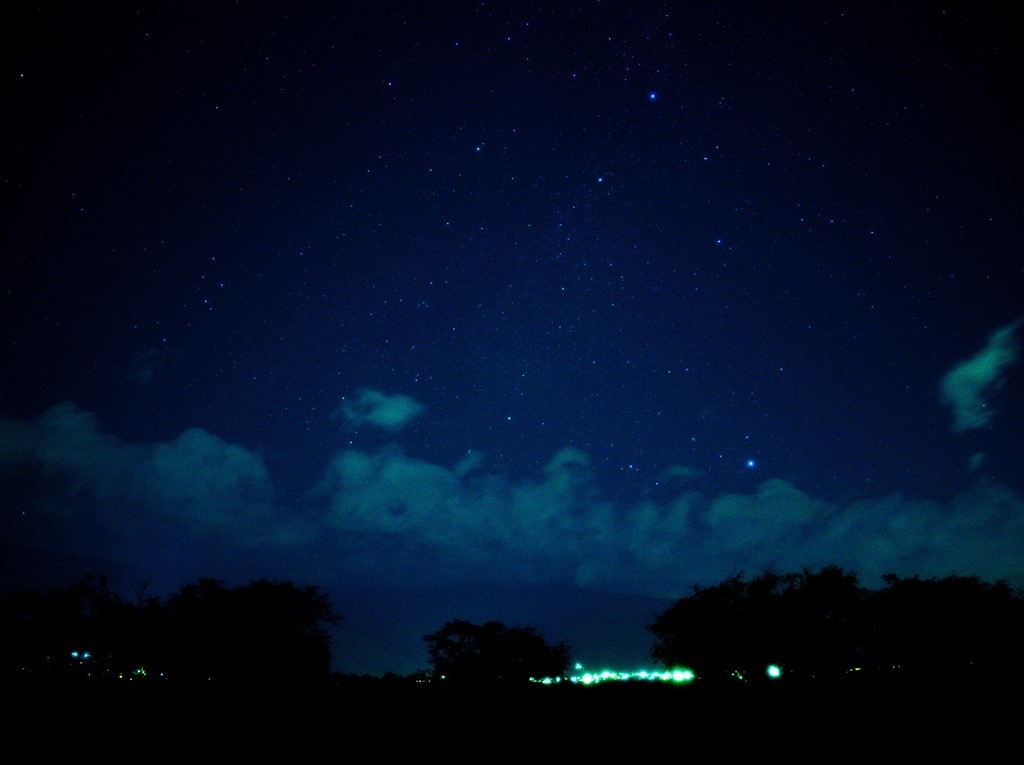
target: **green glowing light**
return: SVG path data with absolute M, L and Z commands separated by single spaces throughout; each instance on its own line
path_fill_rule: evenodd
M 766 669 L 766 673 L 771 679 L 776 679 L 782 676 L 782 668 L 775 664 L 769 664 Z
M 676 683 L 687 683 L 691 682 L 695 679 L 695 675 L 693 671 L 685 668 L 680 668 L 672 671 L 671 676 L 672 681 Z

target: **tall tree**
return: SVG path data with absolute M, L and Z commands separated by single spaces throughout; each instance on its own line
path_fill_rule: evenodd
M 140 608 L 124 600 L 109 587 L 107 578 L 86 573 L 79 581 L 41 593 L 30 591 L 11 592 L 4 597 L 0 611 L 0 645 L 5 666 L 24 672 L 43 673 L 51 676 L 104 678 L 132 673 L 144 651 L 140 643 Z
M 535 628 L 527 626 L 508 626 L 498 621 L 489 621 L 480 625 L 461 620 L 454 620 L 446 623 L 441 629 L 425 636 L 431 665 L 437 678 L 456 685 L 522 685 L 535 678 L 564 676 L 570 662 L 570 650 L 564 642 L 550 645 Z
M 184 586 L 166 601 L 138 596 L 136 603 L 126 601 L 108 588 L 106 578 L 86 576 L 82 581 L 44 593 L 13 591 L 0 600 L 0 665 L 9 676 L 81 679 L 199 681 L 224 687 L 255 684 L 306 683 L 330 676 L 330 637 L 324 625 L 339 621 L 326 596 L 315 587 L 300 587 L 290 582 L 255 581 L 231 589 L 215 578 Z
M 335 614 L 327 597 L 315 587 L 299 587 L 290 582 L 256 581 L 229 589 L 218 579 L 202 579 L 196 584 L 183 587 L 168 599 L 168 628 L 164 651 L 175 675 L 187 680 L 200 680 L 232 684 L 307 681 L 328 676 L 330 667 L 330 637 L 323 624 L 336 624 L 340 617 Z
M 683 665 L 693 668 L 702 678 L 762 678 L 768 665 L 781 665 L 790 678 L 832 676 L 844 672 L 856 660 L 867 632 L 867 617 L 864 608 L 865 591 L 857 585 L 857 576 L 834 566 L 784 575 L 770 570 L 747 580 L 741 572 L 712 587 L 694 586 L 692 595 L 677 600 L 648 627 L 656 638 L 651 650 L 652 657 L 667 667 Z
M 871 652 L 879 666 L 909 674 L 953 677 L 967 673 L 992 677 L 1013 674 L 1018 678 L 1022 676 L 1020 653 L 1024 640 L 1024 600 L 1004 581 L 987 583 L 974 576 L 953 576 L 927 579 L 918 577 L 902 578 L 894 574 L 884 576 L 887 587 L 874 594 L 872 599 L 875 627 L 872 637 Z
M 755 665 L 778 659 L 770 652 L 775 641 L 769 605 L 782 583 L 777 574 L 769 571 L 749 581 L 740 573 L 710 587 L 694 585 L 692 594 L 676 601 L 648 627 L 657 638 L 651 650 L 652 657 L 667 667 L 684 665 L 693 668 L 703 679 L 721 679 L 748 674 Z

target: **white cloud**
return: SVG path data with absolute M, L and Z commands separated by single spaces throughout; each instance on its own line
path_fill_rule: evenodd
M 335 416 L 341 416 L 354 425 L 370 424 L 383 429 L 394 431 L 402 428 L 423 411 L 424 406 L 411 397 L 403 394 L 389 395 L 373 389 L 362 389 L 354 401 L 344 400 L 334 413 Z
M 703 472 L 691 467 L 683 465 L 673 465 L 664 470 L 663 474 L 666 479 L 677 478 L 684 480 L 692 480 L 703 476 Z
M 147 449 L 148 459 L 137 467 L 144 479 L 145 494 L 154 507 L 174 510 L 175 516 L 205 531 L 217 529 L 236 537 L 249 538 L 263 536 L 258 520 L 274 503 L 274 491 L 269 473 L 261 458 L 255 453 L 238 445 L 228 443 L 199 428 L 184 431 L 175 441 L 153 444 Z
M 464 458 L 457 463 L 453 471 L 460 477 L 472 472 L 481 466 L 483 459 L 483 454 L 476 451 L 469 451 Z
M 314 495 L 328 498 L 329 525 L 337 531 L 405 536 L 406 541 L 438 548 L 447 562 L 449 574 L 487 567 L 501 579 L 500 571 L 527 571 L 542 579 L 556 571 L 563 571 L 575 558 L 603 506 L 589 495 L 593 483 L 586 454 L 572 448 L 556 453 L 545 467 L 543 479 L 511 481 L 501 476 L 461 472 L 462 462 L 452 469 L 408 456 L 393 445 L 372 453 L 350 450 L 334 457 Z
M 0 476 L 16 482 L 26 468 L 39 471 L 44 478 L 35 488 L 37 504 L 73 526 L 93 523 L 120 533 L 144 523 L 171 524 L 198 538 L 218 533 L 233 542 L 254 542 L 272 537 L 276 530 L 271 522 L 275 493 L 267 469 L 259 455 L 238 445 L 230 444 L 201 429 L 190 429 L 171 442 L 130 444 L 102 431 L 96 417 L 67 401 L 48 410 L 32 422 L 0 420 Z
M 268 468 L 255 452 L 196 428 L 164 443 L 130 444 L 102 431 L 93 415 L 66 403 L 29 422 L 0 419 L 0 488 L 6 497 L 33 495 L 29 518 L 0 514 L 4 535 L 22 541 L 48 541 L 63 549 L 131 556 L 145 563 L 160 549 L 165 557 L 192 556 L 190 541 L 215 544 L 217 560 L 240 560 L 257 575 L 273 556 L 300 578 L 309 570 L 354 581 L 425 586 L 467 578 L 504 584 L 574 583 L 595 589 L 660 597 L 680 597 L 695 583 L 711 584 L 735 573 L 769 567 L 785 572 L 836 564 L 857 573 L 866 586 L 880 586 L 882 574 L 938 576 L 956 573 L 1024 585 L 1024 500 L 1010 489 L 982 480 L 947 502 L 924 501 L 898 495 L 838 503 L 813 496 L 786 480 L 769 478 L 751 493 L 708 494 L 686 490 L 665 501 L 612 502 L 604 497 L 589 455 L 575 447 L 557 451 L 537 475 L 514 478 L 488 471 L 472 453 L 451 467 L 412 456 L 392 445 L 374 451 L 346 450 L 331 457 L 318 484 L 300 504 L 279 502 Z M 175 530 L 173 540 L 160 537 L 168 529 Z
M 795 530 L 820 519 L 824 504 L 816 501 L 787 482 L 780 479 L 769 479 L 762 484 L 756 493 L 751 495 L 729 494 L 721 496 L 711 502 L 705 519 L 714 531 L 717 544 L 728 549 L 748 549 L 754 545 L 772 545 L 786 540 Z
M 141 385 L 148 385 L 168 363 L 168 359 L 166 351 L 154 348 L 150 348 L 134 354 L 123 373 L 123 379 Z
M 1014 362 L 1018 356 L 1014 335 L 1016 331 L 1024 322 L 1022 317 L 1002 327 L 993 333 L 985 347 L 972 357 L 957 364 L 941 380 L 942 401 L 953 409 L 953 430 L 959 432 L 982 427 L 988 424 L 994 416 L 988 400 L 991 393 L 1002 385 L 1006 368 Z
M 539 478 L 513 480 L 476 471 L 472 475 L 413 458 L 391 447 L 372 453 L 349 451 L 337 456 L 319 489 L 329 502 L 329 523 L 334 530 L 376 535 L 436 550 L 435 568 L 418 572 L 423 577 L 459 576 L 470 570 L 498 581 L 532 582 L 566 578 L 588 587 L 662 597 L 678 597 L 696 581 L 712 583 L 739 571 L 768 567 L 785 571 L 836 564 L 858 573 L 867 586 L 881 586 L 882 574 L 937 576 L 956 573 L 1024 581 L 1024 500 L 1007 489 L 981 483 L 945 504 L 897 496 L 840 503 L 815 498 L 782 478 L 765 480 L 754 493 L 707 496 L 690 490 L 663 504 L 649 501 L 623 506 L 603 499 L 587 455 L 576 449 L 561 450 L 550 459 Z M 416 565 L 410 560 L 394 568 L 407 571 Z

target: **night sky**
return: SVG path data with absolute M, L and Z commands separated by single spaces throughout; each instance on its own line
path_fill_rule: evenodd
M 262 577 L 322 587 L 344 619 L 334 633 L 335 670 L 400 675 L 428 666 L 423 636 L 455 618 L 534 626 L 586 665 L 650 666 L 647 624 L 673 600 L 732 575 L 841 565 L 874 589 L 884 575 L 973 575 L 1024 587 L 1024 161 L 1019 79 L 1024 64 L 1014 21 L 1023 3 L 770 3 L 460 2 L 6 4 L 4 11 L 4 113 L 0 416 L 0 521 L 5 586 L 67 585 L 88 571 L 107 575 L 120 592 L 164 595 L 206 576 L 238 585 Z

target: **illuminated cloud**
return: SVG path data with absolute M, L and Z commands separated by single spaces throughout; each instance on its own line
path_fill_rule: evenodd
M 215 536 L 243 544 L 271 540 L 278 531 L 272 523 L 275 490 L 265 464 L 255 452 L 225 441 L 201 429 L 190 429 L 171 442 L 130 444 L 102 431 L 96 417 L 67 401 L 48 410 L 34 421 L 0 420 L 0 481 L 7 482 L 3 489 L 31 495 L 33 509 L 59 524 L 37 524 L 58 536 L 66 535 L 72 544 L 77 534 L 91 527 L 112 532 L 111 540 L 146 524 L 179 529 L 189 537 L 208 538 Z
M 130 490 L 134 480 L 134 468 L 143 458 L 142 450 L 122 444 L 116 437 L 102 432 L 95 415 L 82 410 L 71 402 L 64 402 L 46 411 L 33 421 L 0 419 L 0 477 L 13 481 L 27 470 L 33 470 L 45 494 L 54 496 L 53 507 L 62 515 L 69 513 L 74 501 L 85 495 L 102 501 Z
M 246 539 L 252 536 L 257 529 L 245 526 L 244 519 L 252 520 L 251 511 L 270 507 L 274 501 L 272 482 L 266 466 L 257 454 L 238 445 L 228 443 L 201 429 L 189 429 L 172 442 L 153 444 L 147 448 L 147 458 L 138 468 L 145 480 L 145 494 L 155 506 L 174 510 L 175 515 L 204 530 L 218 528 Z
M 563 449 L 550 459 L 539 477 L 514 480 L 476 470 L 473 475 L 410 457 L 392 445 L 375 452 L 345 451 L 332 461 L 317 491 L 328 503 L 328 523 L 333 531 L 385 538 L 388 553 L 376 548 L 376 562 L 388 556 L 390 572 L 415 570 L 414 560 L 403 561 L 404 550 L 432 549 L 431 566 L 415 569 L 419 579 L 449 579 L 470 574 L 505 583 L 568 581 L 593 589 L 660 597 L 679 597 L 695 582 L 710 584 L 738 572 L 770 568 L 787 571 L 836 564 L 858 573 L 866 586 L 881 586 L 883 574 L 935 576 L 962 573 L 1021 582 L 1024 541 L 1024 501 L 1008 489 L 982 482 L 947 503 L 916 500 L 898 495 L 841 503 L 816 498 L 783 479 L 767 479 L 753 493 L 710 496 L 687 491 L 666 502 L 614 503 L 603 498 L 586 454 L 576 449 Z
M 123 374 L 123 379 L 141 385 L 149 385 L 158 374 L 167 364 L 167 354 L 160 349 L 151 348 L 138 352 L 133 356 Z
M 346 400 L 334 411 L 334 416 L 342 416 L 350 423 L 356 426 L 368 424 L 387 430 L 395 431 L 401 429 L 412 419 L 423 411 L 423 405 L 407 395 L 401 394 L 389 395 L 376 390 L 365 388 L 359 391 L 359 396 L 353 401 Z
M 702 476 L 704 472 L 691 467 L 683 465 L 672 465 L 664 471 L 663 475 L 666 479 L 675 478 L 683 480 L 692 480 Z
M 457 463 L 454 469 L 455 474 L 461 477 L 469 473 L 474 471 L 482 465 L 483 461 L 483 454 L 476 451 L 468 451 L 466 455 L 461 461 Z
M 941 382 L 942 401 L 953 409 L 953 431 L 961 432 L 982 427 L 991 421 L 994 416 L 988 402 L 989 395 L 1002 385 L 1006 368 L 1014 362 L 1018 356 L 1014 335 L 1017 329 L 1024 323 L 1024 319 L 1018 319 L 994 331 L 986 346 L 971 358 L 961 362 L 946 374 Z
M 102 431 L 95 416 L 67 402 L 30 421 L 0 419 L 0 487 L 8 497 L 25 498 L 26 517 L 10 509 L 0 517 L 5 538 L 31 545 L 133 559 L 144 566 L 161 554 L 175 567 L 199 544 L 211 545 L 211 562 L 230 560 L 260 577 L 271 559 L 282 561 L 290 577 L 335 577 L 342 581 L 421 587 L 469 580 L 511 585 L 574 584 L 594 590 L 657 597 L 681 597 L 694 583 L 712 584 L 740 571 L 752 573 L 767 567 L 784 572 L 835 564 L 857 573 L 866 587 L 881 586 L 883 574 L 942 576 L 956 573 L 1024 585 L 1024 500 L 1008 488 L 982 480 L 947 502 L 926 501 L 898 495 L 838 502 L 817 498 L 788 481 L 771 477 L 750 492 L 713 494 L 681 490 L 670 499 L 618 503 L 605 498 L 588 454 L 572 446 L 555 452 L 536 475 L 512 477 L 488 469 L 481 455 L 470 453 L 451 466 L 412 456 L 394 443 L 372 451 L 350 449 L 331 455 L 316 485 L 299 501 L 282 502 L 266 464 L 257 453 L 197 428 L 166 442 L 130 444 Z
M 792 531 L 810 523 L 821 516 L 824 504 L 816 501 L 787 482 L 780 479 L 771 479 L 764 482 L 755 494 L 748 495 L 736 494 L 723 495 L 712 501 L 705 519 L 713 530 L 716 546 L 727 549 L 747 549 L 760 545 L 774 545 L 787 540 Z
M 400 539 L 419 550 L 424 546 L 437 550 L 439 564 L 432 570 L 421 568 L 418 576 L 447 579 L 468 573 L 484 573 L 501 581 L 509 577 L 523 584 L 571 574 L 573 562 L 579 558 L 589 529 L 603 521 L 604 508 L 592 495 L 593 483 L 587 455 L 575 449 L 562 449 L 547 462 L 542 479 L 513 481 L 499 475 L 463 472 L 463 462 L 452 469 L 408 456 L 393 444 L 373 453 L 351 450 L 340 453 L 333 459 L 312 496 L 328 499 L 328 523 L 334 531 L 361 534 L 383 534 L 391 541 Z M 390 567 L 405 571 L 405 564 Z

